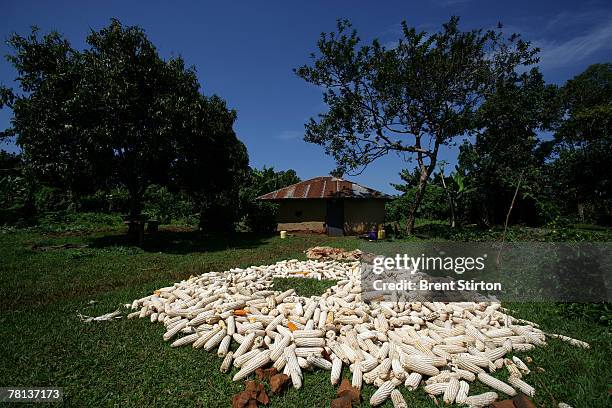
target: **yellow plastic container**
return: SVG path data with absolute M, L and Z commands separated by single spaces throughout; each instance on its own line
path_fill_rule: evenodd
M 283 230 L 281 230 L 280 233 L 280 237 L 281 239 L 285 239 L 287 236 L 287 231 Z

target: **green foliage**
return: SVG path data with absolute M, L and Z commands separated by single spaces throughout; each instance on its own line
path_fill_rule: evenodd
M 92 212 L 52 212 L 48 214 L 37 216 L 35 228 L 40 231 L 57 233 L 72 232 L 81 232 L 99 229 L 106 230 L 120 226 L 123 226 L 123 220 L 120 214 Z
M 16 136 L 16 143 L 23 148 L 24 162 L 42 184 L 78 195 L 95 194 L 87 204 L 96 205 L 95 191 L 124 186 L 129 195 L 129 212 L 133 217 L 141 213 L 144 195 L 149 185 L 156 184 L 186 191 L 193 195 L 201 209 L 214 207 L 210 202 L 225 197 L 232 200 L 249 163 L 246 149 L 232 130 L 236 115 L 218 96 L 202 96 L 194 68 L 187 68 L 180 57 L 164 61 L 142 29 L 112 20 L 108 26 L 87 36 L 87 48 L 82 51 L 74 49 L 67 40 L 55 32 L 40 36 L 36 28 L 26 37 L 15 34 L 7 41 L 13 53 L 7 57 L 19 73 L 16 80 L 22 91 L 18 93 L 2 88 L 2 103 L 13 109 L 12 127 L 5 132 L 5 136 Z
M 318 55 L 313 55 L 314 63 L 297 68 L 296 73 L 306 81 L 322 88 L 324 101 L 329 110 L 306 124 L 306 141 L 324 146 L 327 153 L 333 156 L 341 171 L 360 169 L 390 152 L 394 152 L 416 158 L 420 175 L 414 207 L 410 209 L 412 223 L 426 184 L 435 167 L 440 146 L 474 129 L 476 112 L 484 97 L 495 89 L 496 84 L 513 74 L 517 67 L 535 62 L 536 51 L 516 34 L 506 39 L 500 30 L 482 30 L 460 31 L 458 17 L 452 17 L 439 32 L 430 33 L 420 32 L 402 22 L 402 37 L 395 48 L 387 49 L 376 39 L 369 45 L 362 45 L 359 37 L 348 21 L 338 21 L 336 33 L 322 34 L 318 44 Z
M 70 199 L 63 190 L 57 188 L 46 186 L 42 186 L 34 193 L 34 202 L 37 213 L 44 214 L 55 213 L 69 210 L 70 204 Z
M 110 191 L 104 190 L 98 190 L 94 193 L 82 195 L 76 198 L 76 207 L 78 211 L 91 212 L 113 212 L 123 214 L 129 213 L 129 192 L 123 187 L 114 187 Z
M 94 212 L 110 212 L 109 206 L 108 193 L 102 190 L 99 190 L 91 194 L 84 195 L 78 198 L 78 207 L 79 211 Z
M 438 186 L 432 185 L 428 185 L 416 215 L 420 218 L 424 218 L 430 220 L 448 220 L 449 212 L 448 204 L 443 189 Z M 393 222 L 405 222 L 409 215 L 411 206 L 413 206 L 415 201 L 416 189 L 412 188 L 405 194 L 395 198 L 386 204 L 386 220 Z
M 264 201 L 253 201 L 247 204 L 246 213 L 243 219 L 244 225 L 248 231 L 267 233 L 274 232 L 276 228 L 276 216 L 278 209 L 278 204 Z
M 119 212 L 124 214 L 129 211 L 129 194 L 126 188 L 119 187 L 115 187 L 108 192 L 106 196 L 109 206 L 109 211 L 115 212 Z
M 34 210 L 32 202 L 32 196 L 33 190 L 31 181 L 23 176 L 21 169 L 21 156 L 9 153 L 0 149 L 0 225 L 10 224 L 14 224 L 31 215 Z
M 256 198 L 267 193 L 299 182 L 300 180 L 295 171 L 291 169 L 284 171 L 275 171 L 273 167 L 267 168 L 265 166 L 260 170 L 253 168 L 250 171 L 248 180 L 242 187 L 240 191 L 240 197 L 242 221 L 247 230 L 255 232 L 273 232 L 276 226 L 276 213 L 278 209 L 278 205 L 268 201 L 261 201 Z
M 550 184 L 544 167 L 546 158 L 550 150 L 550 143 L 538 140 L 538 132 L 549 130 L 559 115 L 559 107 L 556 97 L 556 88 L 551 85 L 546 85 L 541 74 L 535 69 L 529 72 L 509 77 L 506 81 L 499 83 L 495 93 L 489 96 L 479 110 L 476 119 L 479 130 L 473 144 L 466 141 L 460 148 L 458 171 L 464 173 L 466 182 L 474 189 L 466 195 L 463 217 L 469 221 L 481 223 L 488 226 L 503 223 L 518 185 L 520 185 L 512 216 L 514 221 L 534 223 L 550 220 L 556 209 L 548 207 L 550 200 Z
M 594 64 L 582 73 L 566 83 L 561 90 L 561 97 L 565 112 L 565 118 L 555 134 L 556 145 L 555 149 L 556 159 L 550 166 L 550 171 L 555 199 L 562 204 L 566 214 L 574 214 L 580 222 L 593 221 L 605 224 L 612 224 L 612 170 L 610 164 L 612 157 L 612 63 Z
M 33 215 L 35 212 L 33 201 L 33 190 L 31 182 L 24 177 L 8 175 L 0 178 L 0 225 L 12 224 L 22 223 Z
M 151 219 L 155 219 L 159 221 L 163 224 L 167 224 L 174 220 L 185 219 L 194 215 L 197 211 L 192 200 L 190 200 L 189 196 L 183 193 L 171 192 L 166 186 L 151 185 L 147 189 L 144 195 L 144 213 Z

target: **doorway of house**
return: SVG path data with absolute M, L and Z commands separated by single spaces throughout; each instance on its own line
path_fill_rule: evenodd
M 344 236 L 344 208 L 343 201 L 339 199 L 332 199 L 328 200 L 327 199 L 326 218 L 327 234 L 330 236 Z

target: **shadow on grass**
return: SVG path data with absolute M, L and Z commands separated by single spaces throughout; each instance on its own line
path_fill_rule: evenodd
M 172 230 L 161 230 L 156 233 L 145 233 L 143 245 L 139 248 L 147 252 L 159 252 L 173 254 L 185 254 L 203 252 L 212 252 L 230 249 L 252 249 L 266 244 L 266 240 L 273 235 L 267 235 L 247 233 L 242 233 L 211 235 L 195 230 L 184 230 L 180 231 Z M 135 246 L 126 233 L 118 233 L 91 238 L 89 245 L 92 248 L 125 247 L 131 247 Z

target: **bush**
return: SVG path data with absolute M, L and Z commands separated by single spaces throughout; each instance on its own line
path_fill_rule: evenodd
M 13 225 L 22 223 L 27 219 L 32 217 L 35 210 L 33 200 L 33 186 L 25 177 L 11 175 L 0 178 L 0 225 Z
M 110 190 L 107 194 L 106 199 L 108 202 L 110 212 L 118 212 L 124 214 L 129 211 L 129 194 L 126 188 L 122 187 L 117 187 Z
M 422 218 L 433 220 L 448 220 L 450 215 L 450 211 L 447 199 L 444 190 L 438 186 L 429 184 L 427 186 L 420 205 L 415 216 Z M 407 193 L 392 200 L 386 204 L 386 218 L 387 222 L 401 222 L 406 220 L 410 208 L 414 200 L 416 189 L 412 187 Z
M 63 213 L 59 212 L 57 213 L 49 213 L 37 219 L 37 227 L 45 231 L 57 232 L 76 231 L 83 231 L 112 226 L 118 226 L 122 225 L 122 217 L 118 214 L 113 214 L 93 212 L 75 212 Z
M 65 213 L 74 208 L 67 194 L 63 191 L 57 188 L 45 186 L 41 186 L 34 194 L 34 203 L 37 214 L 44 215 L 42 214 L 57 213 Z
M 274 232 L 276 228 L 276 214 L 278 210 L 278 205 L 270 202 L 250 202 L 250 208 L 243 220 L 244 224 L 249 231 L 264 233 Z
M 95 192 L 95 193 L 79 197 L 77 201 L 77 207 L 79 211 L 92 212 L 109 212 L 110 210 L 109 193 L 103 190 L 99 190 Z
M 144 208 L 143 213 L 150 218 L 159 220 L 162 224 L 167 224 L 174 220 L 185 219 L 193 217 L 196 211 L 193 203 L 187 195 L 179 192 L 170 192 L 166 187 L 157 185 L 151 185 L 146 190 L 144 196 Z

